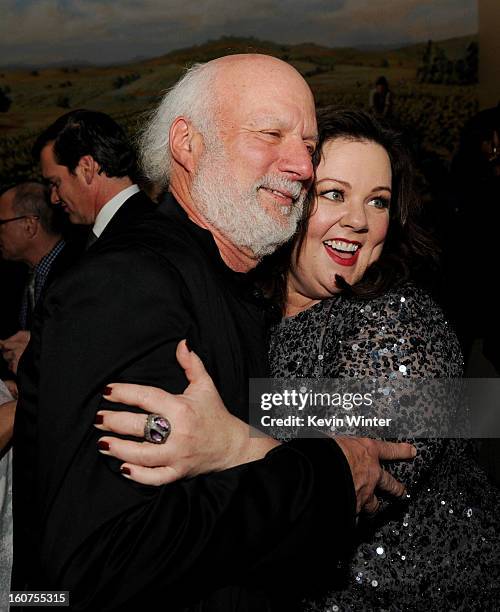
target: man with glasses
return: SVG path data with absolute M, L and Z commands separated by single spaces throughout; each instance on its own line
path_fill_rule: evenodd
M 28 269 L 20 304 L 17 321 L 3 321 L 2 329 L 4 333 L 17 332 L 4 340 L 0 340 L 0 351 L 5 363 L 1 364 L 1 375 L 16 374 L 19 360 L 30 340 L 30 330 L 32 315 L 43 290 L 59 272 L 66 268 L 70 258 L 71 249 L 68 249 L 57 224 L 53 208 L 50 204 L 48 189 L 38 182 L 25 182 L 5 190 L 0 196 L 0 252 L 4 260 L 18 262 L 26 265 Z M 16 401 L 7 401 L 7 395 L 0 393 L 0 502 L 1 547 L 0 562 L 0 591 L 4 591 L 10 579 L 10 548 L 9 543 L 12 536 L 12 518 L 10 508 L 10 474 L 11 452 L 5 452 L 11 438 L 16 407 Z M 5 381 L 13 396 L 17 397 L 17 389 L 15 380 Z M 19 296 L 8 296 L 14 298 L 13 303 L 19 300 Z M 8 287 L 15 293 L 15 289 Z
M 16 374 L 19 358 L 29 342 L 31 321 L 34 309 L 44 287 L 64 260 L 59 258 L 65 247 L 65 242 L 58 227 L 53 209 L 50 204 L 49 192 L 42 184 L 35 182 L 24 182 L 5 191 L 0 197 L 0 253 L 5 260 L 22 262 L 29 268 L 19 310 L 18 331 L 10 337 L 0 342 L 0 350 L 11 371 Z

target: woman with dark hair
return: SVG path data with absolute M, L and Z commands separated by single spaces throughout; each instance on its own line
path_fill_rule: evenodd
M 316 191 L 311 191 L 303 218 L 295 238 L 263 261 L 255 273 L 256 280 L 265 286 L 270 297 L 286 312 L 287 286 L 290 268 L 296 267 L 303 248 L 312 214 L 321 201 L 328 199 L 339 202 L 343 197 L 339 190 L 334 194 L 324 193 L 318 195 L 319 172 L 327 157 L 324 145 L 328 148 L 335 139 L 342 139 L 354 143 L 371 143 L 383 148 L 390 163 L 389 189 L 385 193 L 384 208 L 387 214 L 382 217 L 388 220 L 387 231 L 384 235 L 383 248 L 366 266 L 365 256 L 357 265 L 338 268 L 342 273 L 336 280 L 336 294 L 341 290 L 366 298 L 379 296 L 397 283 L 412 277 L 424 279 L 427 272 L 437 266 L 438 256 L 438 247 L 419 224 L 420 204 L 414 188 L 411 156 L 402 136 L 361 111 L 328 108 L 318 112 L 319 144 L 315 154 L 316 180 Z M 346 282 L 345 274 L 355 274 L 357 283 Z M 387 198 L 390 194 L 391 206 Z
M 436 257 L 432 242 L 418 226 L 418 201 L 413 190 L 411 159 L 399 135 L 361 111 L 332 110 L 319 114 L 319 140 L 315 192 L 309 203 L 309 211 L 295 240 L 266 262 L 260 271 L 269 292 L 280 306 L 284 318 L 271 329 L 269 351 L 272 375 L 277 378 L 350 378 L 382 381 L 384 386 L 395 388 L 405 380 L 415 378 L 459 378 L 462 374 L 462 359 L 456 336 L 447 324 L 441 308 L 412 279 L 424 276 L 425 264 Z M 407 486 L 408 496 L 403 500 L 375 499 L 370 517 L 360 515 L 354 556 L 344 568 L 332 567 L 332 593 L 317 602 L 304 603 L 304 610 L 401 610 L 490 609 L 498 599 L 500 537 L 496 513 L 500 503 L 500 494 L 487 480 L 472 458 L 469 442 L 462 440 L 412 439 L 419 453 L 412 463 L 387 464 L 386 469 Z M 127 401 L 121 385 L 113 385 L 113 394 Z M 163 414 L 162 401 L 155 402 L 154 411 Z M 328 556 L 318 537 L 318 553 Z M 133 466 L 127 463 L 128 476 L 134 478 Z M 104 412 L 102 429 L 106 429 L 108 413 Z M 317 525 L 319 532 L 329 525 Z M 127 433 L 126 427 L 114 430 Z
M 271 330 L 269 353 L 272 375 L 277 378 L 349 378 L 382 380 L 392 388 L 406 378 L 459 378 L 462 374 L 462 359 L 457 339 L 436 302 L 412 280 L 423 276 L 426 261 L 432 264 L 435 254 L 431 241 L 418 225 L 419 204 L 413 189 L 411 159 L 399 135 L 361 111 L 329 111 L 319 116 L 319 159 L 312 207 L 294 243 L 266 266 L 279 263 L 272 292 L 282 305 L 284 319 Z M 406 485 L 409 496 L 405 503 L 380 500 L 374 516 L 359 520 L 357 547 L 342 585 L 323 602 L 310 605 L 313 610 L 343 610 L 489 609 L 498 596 L 499 562 L 498 508 L 500 504 L 500 493 L 490 484 L 473 459 L 469 442 L 462 440 L 410 440 L 419 450 L 413 463 L 389 465 L 385 468 Z

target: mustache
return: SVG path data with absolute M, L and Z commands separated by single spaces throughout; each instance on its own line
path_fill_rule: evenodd
M 268 174 L 259 179 L 254 186 L 256 191 L 261 188 L 286 192 L 296 201 L 305 193 L 304 185 L 299 181 L 294 181 L 278 175 Z

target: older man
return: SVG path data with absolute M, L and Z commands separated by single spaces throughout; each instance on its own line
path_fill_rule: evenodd
M 355 489 L 366 486 L 365 471 L 373 474 L 371 489 L 379 479 L 378 450 L 365 450 L 366 462 L 360 461 L 353 447 L 347 452 L 352 466 L 333 440 L 298 440 L 282 445 L 268 438 L 250 440 L 239 424 L 247 419 L 247 378 L 267 375 L 263 310 L 243 275 L 264 255 L 293 234 L 312 175 L 311 157 L 317 136 L 312 94 L 299 74 L 287 64 L 267 56 L 247 55 L 223 58 L 193 69 L 166 97 L 144 137 L 144 162 L 151 178 L 171 191 L 161 212 L 145 213 L 141 221 L 109 237 L 102 235 L 79 266 L 48 294 L 43 317 L 35 327 L 33 346 L 22 367 L 22 406 L 16 421 L 15 523 L 15 588 L 68 589 L 74 609 L 121 609 L 127 606 L 162 606 L 171 610 L 273 610 L 285 604 L 284 578 L 292 579 L 299 593 L 329 569 L 315 556 L 319 544 L 336 560 L 348 552 L 355 514 Z M 97 410 L 105 405 L 101 393 L 106 382 L 119 380 L 158 386 L 177 394 L 186 390 L 187 380 L 176 359 L 177 344 L 184 337 L 201 357 L 231 412 L 236 440 L 228 440 L 226 457 L 210 466 L 217 472 L 153 489 L 125 481 L 113 459 L 94 452 L 98 434 L 92 426 Z M 174 423 L 169 443 L 178 444 L 183 436 Z M 211 439 L 196 450 L 210 454 Z M 212 393 L 202 385 L 188 393 Z M 409 457 L 411 451 L 404 446 L 399 455 Z M 312 542 L 320 528 L 320 542 Z M 184 349 L 183 364 L 190 360 Z
M 18 261 L 27 265 L 29 273 L 20 307 L 18 333 L 0 342 L 0 348 L 11 370 L 16 373 L 19 359 L 29 340 L 29 331 L 35 305 L 38 301 L 43 290 L 55 276 L 68 266 L 73 257 L 73 250 L 67 248 L 51 207 L 48 191 L 42 184 L 34 182 L 25 182 L 7 189 L 0 197 L 0 252 L 3 258 L 10 261 Z
M 8 188 L 0 196 L 0 253 L 5 260 L 21 262 L 26 265 L 29 271 L 19 309 L 16 333 L 0 341 L 0 352 L 6 364 L 5 370 L 16 374 L 18 362 L 30 339 L 30 326 L 35 305 L 44 289 L 57 275 L 65 270 L 74 258 L 73 249 L 67 248 L 54 218 L 54 212 L 50 205 L 48 190 L 42 184 L 29 181 Z M 0 414 L 0 453 L 11 439 L 15 407 L 15 402 L 1 405 Z M 16 383 L 10 379 L 7 383 L 12 393 L 17 394 Z
M 19 311 L 17 319 L 16 333 L 0 341 L 0 351 L 11 372 L 16 375 L 19 360 L 29 341 L 30 335 L 29 331 L 35 307 L 43 292 L 57 276 L 63 273 L 71 264 L 77 255 L 78 249 L 63 240 L 56 213 L 51 205 L 48 190 L 44 185 L 33 181 L 27 181 L 6 189 L 0 196 L 0 253 L 5 260 L 22 262 L 27 268 L 28 276 L 22 296 L 17 297 Z M 8 400 L 0 387 L 0 523 L 2 531 L 0 538 L 0 590 L 7 598 L 10 581 L 10 568 L 7 563 L 12 549 L 8 544 L 12 534 L 12 520 L 8 489 L 10 485 L 10 454 L 3 451 L 11 439 L 16 403 Z M 16 383 L 12 380 L 6 382 L 13 394 L 17 395 Z M 8 607 L 8 599 L 4 603 Z

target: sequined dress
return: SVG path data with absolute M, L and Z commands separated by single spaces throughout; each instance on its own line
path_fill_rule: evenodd
M 332 577 L 336 572 L 335 589 L 326 596 L 304 604 L 304 610 L 325 612 L 352 611 L 438 611 L 466 610 L 489 611 L 500 610 L 500 490 L 490 482 L 474 460 L 471 441 L 451 439 L 447 440 L 415 440 L 419 456 L 411 463 L 398 463 L 387 467 L 409 490 L 410 498 L 402 503 L 386 503 L 383 509 L 374 519 L 360 519 L 357 546 L 345 575 L 332 568 Z M 456 336 L 448 325 L 441 310 L 426 293 L 410 283 L 379 298 L 365 300 L 341 295 L 321 302 L 293 317 L 284 319 L 271 330 L 270 357 L 272 375 L 277 378 L 358 377 L 376 376 L 391 380 L 402 376 L 456 378 L 462 375 L 462 359 Z M 317 551 L 328 559 L 328 551 Z

